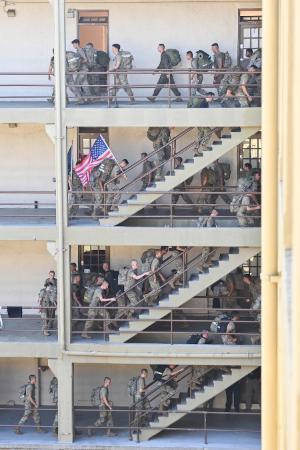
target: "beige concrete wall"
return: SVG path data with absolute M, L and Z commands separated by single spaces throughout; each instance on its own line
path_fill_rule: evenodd
M 16 404 L 22 404 L 19 398 L 19 387 L 27 382 L 30 374 L 38 375 L 38 372 L 40 373 L 40 386 L 37 386 L 36 394 L 38 399 L 39 390 L 40 392 L 40 396 L 39 403 L 42 405 L 51 405 L 51 399 L 48 393 L 50 380 L 52 379 L 53 375 L 50 369 L 43 371 L 38 371 L 38 364 L 47 366 L 47 360 L 40 360 L 39 363 L 37 359 L 25 358 L 14 359 L 9 358 L 0 358 L 0 405 L 6 405 L 10 402 L 14 402 Z M 21 417 L 21 411 L 19 413 Z
M 46 242 L 30 242 L 18 241 L 10 242 L 0 241 L 0 269 L 1 277 L 0 294 L 2 306 L 37 306 L 38 291 L 43 287 L 44 282 L 48 275 L 48 271 L 56 268 L 55 260 L 48 252 L 46 246 Z
M 50 207 L 55 207 L 55 194 L 30 194 L 22 193 L 22 191 L 55 191 L 56 186 L 52 179 L 55 177 L 55 163 L 54 146 L 47 134 L 43 125 L 20 125 L 16 128 L 9 128 L 6 123 L 0 126 L 0 148 L 1 168 L 0 191 L 20 191 L 19 194 L 0 194 L 0 203 L 30 203 L 29 207 L 33 207 L 34 201 L 41 203 L 53 204 Z

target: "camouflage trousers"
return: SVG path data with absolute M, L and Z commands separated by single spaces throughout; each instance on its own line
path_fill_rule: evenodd
M 133 92 L 131 88 L 128 84 L 128 79 L 127 74 L 124 73 L 120 74 L 115 74 L 114 77 L 114 87 L 112 90 L 112 97 L 116 97 L 117 94 L 120 89 L 123 89 L 130 98 L 133 98 L 134 96 Z
M 55 415 L 54 420 L 52 426 L 53 433 L 55 433 L 58 429 L 58 413 L 57 409 Z
M 203 208 L 204 210 L 206 207 L 206 205 L 210 205 L 212 202 L 212 198 L 211 200 L 212 195 L 210 194 L 205 194 L 205 191 L 210 192 L 211 192 L 213 188 L 212 186 L 206 185 L 204 189 L 202 187 L 201 191 L 203 191 L 203 194 L 199 194 L 197 197 L 198 210 L 199 214 L 203 212 Z
M 199 272 L 203 272 L 204 269 L 208 267 L 211 263 L 212 256 L 214 255 L 214 252 L 212 252 L 210 247 L 202 247 L 198 265 L 198 268 Z
M 18 424 L 19 425 L 25 424 L 29 418 L 31 415 L 33 419 L 35 424 L 39 426 L 40 424 L 40 416 L 37 408 L 35 407 L 31 404 L 25 404 L 25 409 L 24 414 L 20 420 Z
M 91 191 L 92 190 L 94 194 L 93 195 L 92 215 L 96 215 L 97 210 L 103 210 L 104 206 L 104 196 L 103 192 L 98 189 L 99 188 L 91 187 Z
M 162 178 L 163 174 L 164 165 L 162 165 L 164 161 L 168 161 L 166 160 L 168 159 L 164 150 L 159 150 L 155 155 L 155 165 L 157 168 L 156 167 L 155 178 L 156 180 L 160 180 Z M 158 150 L 157 149 L 154 144 L 154 150 Z
M 200 154 L 209 147 L 213 139 L 213 135 L 209 133 L 213 130 L 209 127 L 198 127 L 197 130 L 197 135 L 195 149 L 196 154 Z
M 169 408 L 170 404 L 170 399 L 175 395 L 177 387 L 177 382 L 173 380 L 170 384 L 163 384 L 160 389 L 160 405 L 159 409 L 162 410 Z
M 245 197 L 243 197 L 240 207 L 238 208 L 237 215 L 236 215 L 240 226 L 243 227 L 249 226 L 254 224 L 255 222 L 253 217 L 250 216 L 252 216 L 252 212 L 247 211 L 247 205 L 244 204 L 244 202 L 247 202 L 247 198 Z
M 135 395 L 134 400 L 135 405 L 134 407 L 136 411 L 134 414 L 133 427 L 139 427 L 148 426 L 149 424 L 149 412 L 151 409 L 151 405 L 148 399 L 140 396 L 141 395 Z
M 80 193 L 70 193 L 69 198 L 69 215 L 71 216 L 76 216 L 79 210 L 79 206 L 82 202 L 82 194 Z
M 113 421 L 112 414 L 111 410 L 107 408 L 108 407 L 104 405 L 100 405 L 99 408 L 99 418 L 95 421 L 94 425 L 96 426 L 100 426 L 113 427 L 114 425 Z
M 203 81 L 203 75 L 197 75 L 199 76 L 196 79 L 192 79 L 191 82 L 191 95 L 192 97 L 196 96 L 197 93 L 199 93 L 203 95 L 206 94 L 206 91 L 198 85 L 201 85 Z
M 88 311 L 88 317 L 85 323 L 84 330 L 85 333 L 92 330 L 96 325 L 99 329 L 99 325 L 102 325 L 104 333 L 105 332 L 107 332 L 110 324 L 111 325 L 112 324 L 116 326 L 116 322 L 111 318 L 110 313 L 109 311 L 105 309 L 105 307 L 100 308 L 102 309 L 90 308 Z M 103 319 L 101 320 L 96 320 L 98 319 Z
M 70 90 L 74 95 L 77 100 L 83 100 L 83 97 L 87 97 L 91 96 L 91 92 L 89 87 L 86 85 L 88 85 L 88 81 L 86 73 L 84 71 L 80 71 L 78 72 L 74 72 L 74 74 L 70 74 L 66 76 L 66 81 L 68 86 Z
M 120 203 L 121 197 L 120 189 L 119 189 L 118 185 L 113 185 L 111 182 L 111 184 L 109 187 L 109 191 L 113 191 L 111 193 L 107 194 L 106 201 L 108 211 L 116 211 Z
M 147 280 L 149 280 L 150 290 L 149 294 L 147 294 L 147 296 L 145 299 L 146 302 L 148 306 L 150 306 L 156 304 L 160 294 L 160 285 L 159 281 L 152 276 Z
M 54 307 L 52 308 L 42 308 L 41 311 L 42 327 L 42 331 L 46 331 L 53 328 L 55 319 L 55 311 Z
M 183 200 L 183 201 L 187 202 L 186 203 L 191 205 L 194 204 L 192 197 L 190 197 L 190 195 L 186 194 L 173 194 L 172 197 L 172 204 L 176 204 L 180 198 L 181 196 Z M 180 190 L 182 189 L 177 189 Z
M 126 293 L 128 299 L 130 303 L 130 305 L 135 306 L 139 303 L 140 299 L 140 292 L 135 289 L 133 289 Z M 137 310 L 135 309 L 128 309 L 128 311 L 131 316 L 135 313 L 137 313 Z

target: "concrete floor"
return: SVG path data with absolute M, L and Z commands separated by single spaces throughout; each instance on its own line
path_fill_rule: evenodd
M 44 226 L 55 225 L 56 221 L 56 212 L 55 208 L 40 208 L 36 209 L 32 208 L 0 208 L 0 225 L 11 226 L 15 226 L 17 227 L 27 225 L 33 225 Z
M 209 414 L 207 423 L 208 431 L 208 444 L 204 445 L 204 431 L 186 431 L 185 427 L 203 429 L 203 424 L 198 414 L 190 415 L 178 422 L 173 426 L 182 429 L 178 431 L 172 430 L 163 431 L 157 436 L 148 441 L 139 444 L 128 440 L 128 431 L 123 428 L 117 429 L 118 437 L 104 437 L 104 431 L 97 430 L 92 437 L 87 437 L 87 427 L 91 425 L 97 417 L 97 412 L 93 411 L 80 412 L 75 410 L 75 424 L 77 432 L 74 444 L 59 444 L 51 432 L 51 424 L 54 417 L 54 411 L 48 411 L 41 409 L 41 420 L 44 427 L 49 431 L 45 434 L 36 433 L 31 422 L 27 428 L 23 428 L 24 433 L 21 437 L 14 434 L 12 428 L 6 425 L 16 423 L 22 415 L 22 410 L 16 411 L 12 409 L 5 412 L 0 410 L 0 449 L 45 449 L 95 449 L 134 448 L 138 449 L 145 448 L 170 450 L 175 448 L 189 450 L 203 450 L 207 449 L 220 450 L 260 450 L 260 418 L 258 413 L 247 414 L 243 413 L 238 415 L 232 414 Z M 114 419 L 117 426 L 127 427 L 127 413 L 114 413 Z
M 6 314 L 2 314 L 3 323 L 3 327 L 0 331 L 0 342 L 35 342 L 39 342 L 44 343 L 53 342 L 57 341 L 57 333 L 54 329 L 49 337 L 42 334 L 42 325 L 40 317 L 36 316 L 26 315 L 22 318 L 8 319 Z

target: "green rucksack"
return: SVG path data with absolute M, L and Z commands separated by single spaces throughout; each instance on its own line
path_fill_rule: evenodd
M 128 51 L 123 51 L 123 50 L 119 52 L 120 57 L 121 55 L 121 60 L 120 69 L 126 69 L 124 70 L 131 69 L 132 69 L 133 65 L 134 56 Z
M 170 58 L 171 64 L 173 67 L 178 65 L 181 61 L 181 57 L 179 51 L 176 49 L 167 49 L 166 52 Z
M 110 60 L 110 58 L 108 54 L 106 52 L 102 51 L 97 51 L 96 54 L 96 63 L 100 66 L 104 68 L 108 68 Z
M 216 181 L 216 176 L 214 170 L 211 168 L 205 167 L 201 172 L 201 183 L 203 186 L 203 181 L 207 176 L 208 182 L 207 180 L 207 185 L 214 186 Z
M 130 269 L 128 267 L 124 267 L 119 270 L 118 279 L 118 285 L 125 285 L 127 280 L 128 273 Z
M 188 108 L 200 108 L 201 103 L 203 99 L 204 98 L 202 98 L 198 96 L 194 96 L 190 98 L 187 105 Z
M 81 63 L 81 59 L 80 55 L 76 53 L 71 51 L 67 51 L 66 54 L 66 67 L 68 72 L 75 72 L 79 70 L 80 68 Z
M 19 391 L 19 395 L 20 401 L 21 399 L 24 403 L 26 399 L 26 389 L 28 385 L 29 384 L 25 384 L 21 386 L 20 386 Z
M 89 305 L 91 302 L 94 294 L 97 287 L 96 285 L 92 285 L 94 286 L 89 286 L 85 288 L 83 301 L 84 303 Z
M 97 51 L 92 44 L 87 44 L 83 49 L 86 56 L 88 63 L 89 68 L 95 64 L 96 64 Z
M 223 169 L 224 176 L 224 180 L 226 180 L 226 181 L 230 179 L 231 175 L 231 167 L 230 163 L 227 163 L 224 162 L 220 163 Z
M 137 384 L 138 378 L 136 377 L 132 377 L 128 382 L 128 393 L 130 397 L 134 397 L 136 395 L 137 391 Z
M 224 58 L 224 68 L 230 68 L 232 65 L 232 59 L 228 51 L 226 51 L 224 55 L 225 55 Z
M 209 54 L 202 50 L 198 50 L 196 53 L 197 68 L 200 69 L 208 69 L 212 67 L 213 63 Z
M 150 141 L 153 142 L 157 139 L 161 131 L 161 128 L 159 127 L 149 127 L 147 131 L 147 136 Z
M 102 182 L 105 183 L 111 178 L 111 174 L 116 163 L 114 159 L 111 159 L 107 158 L 100 164 L 99 169 L 100 175 L 99 177 Z
M 234 196 L 230 204 L 230 212 L 233 213 L 237 213 L 240 206 L 243 198 L 243 194 L 238 195 Z
M 100 395 L 101 387 L 98 386 L 98 387 L 92 389 L 91 395 L 90 399 L 92 407 L 93 406 L 99 406 L 101 403 Z

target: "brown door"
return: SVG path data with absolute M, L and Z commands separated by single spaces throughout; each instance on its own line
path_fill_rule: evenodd
M 262 47 L 262 11 L 256 9 L 252 9 L 248 10 L 239 10 L 239 54 L 238 56 L 239 60 L 245 58 L 245 53 L 247 48 L 252 48 L 253 52 L 254 51 Z
M 108 51 L 108 11 L 79 11 L 78 16 L 78 34 L 81 46 L 84 47 L 88 43 L 93 43 L 94 47 L 98 50 Z

